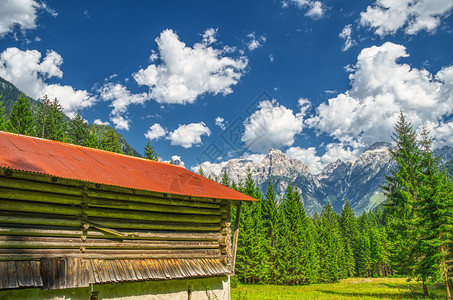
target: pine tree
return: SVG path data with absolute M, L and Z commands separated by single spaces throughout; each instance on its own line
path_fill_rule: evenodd
M 338 217 L 331 206 L 330 201 L 324 207 L 317 223 L 319 246 L 320 270 L 321 268 L 320 279 L 324 282 L 335 282 L 342 278 L 346 278 L 347 272 L 343 266 L 345 265 L 344 248 L 341 235 Z
M 268 258 L 266 274 L 266 282 L 271 283 L 277 282 L 279 274 L 277 268 L 277 230 L 276 226 L 278 215 L 277 201 L 275 193 L 272 182 L 269 180 L 267 191 L 265 196 L 261 202 L 261 208 L 262 224 L 264 232 L 264 249 Z
M 78 145 L 87 146 L 88 141 L 90 133 L 89 128 L 89 124 L 81 117 L 80 113 L 77 112 L 76 116 L 73 118 L 69 124 L 69 131 L 68 138 L 69 142 Z
M 46 138 L 57 141 L 65 141 L 67 138 L 67 124 L 64 118 L 63 108 L 58 99 L 56 98 L 52 102 L 50 106 L 50 125 L 48 135 Z
M 389 171 L 390 174 L 386 176 L 386 182 L 383 188 L 387 198 L 384 205 L 388 223 L 388 234 L 391 241 L 389 250 L 392 264 L 392 268 L 402 275 L 412 275 L 414 271 L 415 263 L 417 259 L 415 251 L 415 241 L 413 221 L 414 215 L 414 211 L 413 207 L 418 197 L 419 187 L 417 179 L 417 171 L 420 167 L 421 155 L 415 131 L 413 130 L 411 125 L 406 119 L 402 112 L 399 119 L 394 128 L 395 130 L 392 137 L 396 147 L 391 152 L 391 156 L 395 163 L 395 167 Z
M 202 167 L 201 166 L 200 164 L 198 171 L 198 174 L 201 176 L 205 177 L 205 175 Z M 172 158 L 170 163 L 172 164 Z
M 41 100 L 40 104 L 38 108 L 38 113 L 36 121 L 36 126 L 37 136 L 43 138 L 48 138 L 49 133 L 48 133 L 50 129 L 52 121 L 51 120 L 51 106 L 52 102 L 51 101 L 46 94 Z
M 423 148 L 421 163 L 421 167 L 418 171 L 420 185 L 418 199 L 414 204 L 415 216 L 415 230 L 416 244 L 415 248 L 420 258 L 416 262 L 415 273 L 423 283 L 425 297 L 429 295 L 426 282 L 434 282 L 441 280 L 447 283 L 448 281 L 446 262 L 446 258 L 449 246 L 452 241 L 453 225 L 453 210 L 452 206 L 453 202 L 451 194 L 448 195 L 448 179 L 445 173 L 441 174 L 439 159 L 433 156 L 431 148 L 432 141 L 429 136 L 429 132 L 423 127 L 421 144 Z M 446 284 L 448 297 L 451 297 L 448 284 Z
M 230 178 L 227 172 L 226 171 L 225 169 L 223 173 L 222 172 L 221 184 L 227 187 L 231 187 Z
M 357 223 L 354 213 L 351 208 L 348 200 L 347 199 L 341 211 L 340 220 L 340 226 L 345 248 L 344 247 L 345 259 L 345 267 L 349 278 L 350 277 L 355 276 L 356 264 L 355 260 L 356 244 L 358 234 Z
M 92 148 L 99 149 L 101 148 L 100 141 L 100 139 L 96 132 L 95 127 L 92 125 L 88 135 L 84 143 L 84 146 Z
M 3 104 L 3 101 L 0 101 L 0 131 L 6 131 L 7 129 L 7 122 L 5 114 L 5 108 Z M 1 100 L 1 96 L 0 94 L 0 98 Z
M 108 128 L 107 133 L 106 133 L 101 142 L 102 149 L 108 151 L 119 153 L 123 153 L 121 148 L 121 144 L 113 128 L 109 127 Z
M 150 160 L 158 161 L 158 157 L 157 154 L 151 144 L 150 140 L 148 140 L 147 143 L 144 148 L 144 158 L 146 158 Z
M 285 197 L 282 203 L 282 209 L 284 210 L 287 221 L 289 232 L 292 233 L 288 236 L 290 249 L 287 257 L 288 261 L 289 280 L 289 284 L 301 284 L 306 282 L 306 274 L 309 267 L 304 238 L 308 226 L 307 222 L 308 222 L 303 205 L 300 197 L 300 193 L 293 187 L 291 182 L 290 182 L 287 189 Z
M 21 94 L 16 102 L 12 108 L 9 124 L 9 131 L 20 134 L 29 135 L 33 136 L 35 134 L 35 130 L 32 113 L 31 111 L 29 99 L 23 94 Z

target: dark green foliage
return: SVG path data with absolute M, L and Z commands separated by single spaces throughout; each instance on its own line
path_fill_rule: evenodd
M 150 141 L 148 139 L 147 143 L 144 148 L 144 158 L 150 159 L 151 160 L 158 161 L 158 157 L 157 154 L 152 146 Z
M 28 98 L 23 94 L 21 94 L 16 102 L 12 108 L 9 123 L 8 129 L 12 132 L 27 135 L 35 135 L 35 129 L 33 117 L 30 107 L 30 103 Z
M 445 173 L 441 173 L 438 158 L 434 158 L 431 147 L 432 142 L 428 132 L 424 127 L 421 134 L 421 141 L 417 140 L 415 132 L 402 113 L 399 121 L 395 127 L 394 140 L 397 148 L 391 153 L 396 165 L 392 173 L 388 176 L 386 186 L 384 186 L 388 199 L 385 205 L 386 217 L 389 225 L 388 230 L 390 241 L 390 255 L 395 269 L 402 274 L 410 275 L 422 281 L 425 296 L 428 296 L 427 282 L 441 281 L 445 283 L 448 297 L 451 297 L 448 282 L 448 256 L 451 251 L 450 246 L 452 242 L 453 222 L 453 214 L 451 182 Z
M 68 138 L 69 142 L 77 145 L 88 146 L 88 142 L 90 134 L 89 125 L 81 116 L 78 112 L 74 118 L 73 118 L 69 124 L 69 129 Z M 96 148 L 98 147 L 93 147 Z
M 101 143 L 101 149 L 107 151 L 119 153 L 123 153 L 122 149 L 121 144 L 117 136 L 116 131 L 109 127 L 105 136 L 102 138 Z
M 389 250 L 391 255 L 393 268 L 400 274 L 412 275 L 414 271 L 414 266 L 416 258 L 415 250 L 415 241 L 413 233 L 414 228 L 413 223 L 414 211 L 413 206 L 418 196 L 417 170 L 420 168 L 421 156 L 421 152 L 418 146 L 416 134 L 411 125 L 401 112 L 400 118 L 395 127 L 395 132 L 393 138 L 396 147 L 391 151 L 391 155 L 397 166 L 390 171 L 390 175 L 386 176 L 386 183 L 383 187 L 387 199 L 384 204 L 385 210 L 388 220 L 388 230 L 389 238 L 393 241 L 390 246 Z
M 338 215 L 334 211 L 329 201 L 328 204 L 324 207 L 319 219 L 317 222 L 318 232 L 318 239 L 320 258 L 320 270 L 321 268 L 320 280 L 324 282 L 335 282 L 342 278 L 346 278 L 347 274 L 347 270 L 344 268 L 345 262 L 344 247 L 340 230 Z
M 358 231 L 356 218 L 349 204 L 347 199 L 342 209 L 339 221 L 343 240 L 344 243 L 345 267 L 347 274 L 350 278 L 356 274 L 356 258 L 355 253 L 357 246 Z
M 86 139 L 83 144 L 87 147 L 93 148 L 100 149 L 100 141 L 99 137 L 96 132 L 95 128 L 92 126 Z
M 2 101 L 1 100 L 1 95 L 0 97 L 0 130 L 3 131 L 7 130 L 7 122 L 5 112 L 5 108 Z
M 67 123 L 65 119 L 65 116 L 63 112 L 63 108 L 58 99 L 56 98 L 50 103 L 50 108 L 49 121 L 50 125 L 47 129 L 45 138 L 57 141 L 65 141 L 67 138 Z
M 205 177 L 205 175 L 202 167 L 200 166 L 198 170 L 198 174 L 201 176 Z M 173 164 L 173 159 L 171 158 L 170 164 Z
M 450 178 L 453 178 L 453 160 L 451 160 L 447 162 L 444 166 L 445 170 L 446 168 L 447 173 Z
M 225 186 L 227 187 L 231 187 L 230 178 L 227 172 L 226 171 L 225 169 L 224 172 L 223 171 L 221 181 L 220 183 Z

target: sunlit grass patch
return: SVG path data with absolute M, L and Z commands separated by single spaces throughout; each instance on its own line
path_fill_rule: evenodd
M 349 278 L 333 284 L 317 284 L 301 286 L 258 285 L 240 285 L 236 288 L 232 288 L 232 299 L 242 300 L 255 299 L 355 299 L 424 299 L 421 283 L 413 281 L 409 282 L 404 278 Z M 430 295 L 429 299 L 446 299 L 446 294 L 443 285 L 434 285 L 429 287 Z

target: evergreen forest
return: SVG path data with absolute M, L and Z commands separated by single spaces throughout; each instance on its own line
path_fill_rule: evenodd
M 447 296 L 451 298 L 453 267 L 453 182 L 439 165 L 439 159 L 432 155 L 432 141 L 426 128 L 418 136 L 402 113 L 393 133 L 395 147 L 391 153 L 396 165 L 386 176 L 386 184 L 382 187 L 387 198 L 383 205 L 372 211 L 355 216 L 347 200 L 340 214 L 335 213 L 329 202 L 319 214 L 307 215 L 298 191 L 290 182 L 283 198 L 277 199 L 271 181 L 264 196 L 253 181 L 250 171 L 244 182 L 231 182 L 227 173 L 223 173 L 221 183 L 260 200 L 249 204 L 242 204 L 240 211 L 240 228 L 238 242 L 235 279 L 243 283 L 255 283 L 293 285 L 336 282 L 340 279 L 351 277 L 374 277 L 395 276 L 408 277 L 421 282 L 425 296 L 429 296 L 428 284 L 439 282 L 445 285 Z

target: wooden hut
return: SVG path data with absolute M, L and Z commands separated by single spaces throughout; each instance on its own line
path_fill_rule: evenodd
M 0 299 L 226 299 L 230 297 L 230 278 L 234 270 L 235 247 L 238 233 L 236 228 L 231 242 L 230 212 L 232 207 L 240 213 L 240 202 L 257 200 L 177 166 L 69 144 L 9 133 L 0 131 Z

